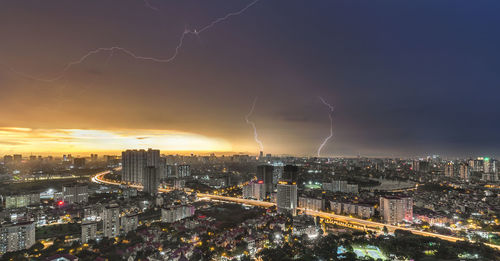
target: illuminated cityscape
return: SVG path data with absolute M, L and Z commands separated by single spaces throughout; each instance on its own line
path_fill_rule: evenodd
M 208 260 L 263 261 L 286 260 L 500 260 L 500 122 L 495 117 L 500 111 L 499 49 L 500 1 L 377 1 L 222 0 L 206 1 L 113 0 L 55 1 L 21 0 L 0 2 L 0 57 L 0 260 L 36 260 L 59 261 L 92 260 Z

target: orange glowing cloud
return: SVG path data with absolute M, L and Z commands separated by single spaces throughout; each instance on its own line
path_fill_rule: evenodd
M 155 148 L 166 151 L 232 151 L 232 145 L 224 139 L 208 137 L 199 134 L 167 130 L 144 130 L 140 129 L 103 130 L 73 129 L 38 129 L 11 127 L 0 127 L 0 153 L 25 152 L 43 153 L 48 152 L 91 152 L 104 151 L 108 152 L 134 148 Z

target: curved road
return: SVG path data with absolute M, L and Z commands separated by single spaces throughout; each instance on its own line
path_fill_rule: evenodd
M 381 231 L 385 226 L 389 231 L 393 231 L 397 229 L 405 230 L 413 233 L 419 235 L 438 238 L 452 242 L 463 241 L 464 239 L 452 236 L 443 235 L 435 233 L 422 231 L 410 228 L 402 227 L 376 222 L 340 215 L 324 212 L 309 210 L 299 208 L 297 209 L 308 215 L 320 217 L 332 221 L 331 223 L 342 224 L 352 228 L 376 231 Z M 208 199 L 232 202 L 242 204 L 263 207 L 268 207 L 275 206 L 275 203 L 254 200 L 208 194 L 204 193 L 197 193 L 198 197 L 203 197 Z M 109 171 L 105 171 L 100 173 L 99 173 L 92 177 L 92 182 L 113 185 L 125 185 L 119 182 L 104 179 L 103 176 L 111 172 Z M 500 246 L 486 243 L 484 244 L 488 246 L 500 251 Z M 139 189 L 144 188 L 139 185 L 127 185 L 127 186 Z M 159 188 L 159 192 L 168 192 L 170 189 Z

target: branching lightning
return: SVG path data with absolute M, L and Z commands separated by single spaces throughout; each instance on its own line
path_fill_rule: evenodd
M 333 115 L 334 107 L 328 103 L 321 97 L 319 97 L 319 98 L 324 105 L 328 107 L 329 111 L 328 116 L 329 116 L 330 124 L 330 132 L 329 136 L 326 137 L 320 145 L 317 152 L 317 156 L 320 157 L 321 151 L 322 149 L 326 144 L 333 136 Z
M 252 126 L 254 133 L 254 138 L 255 142 L 259 145 L 260 151 L 263 151 L 264 149 L 262 141 L 259 140 L 257 129 L 255 123 L 249 119 L 251 115 L 252 115 L 256 105 L 257 99 L 257 97 L 256 97 L 253 102 L 250 112 L 245 116 L 246 123 Z
M 23 73 L 8 67 L 10 71 L 25 78 L 46 82 L 54 82 L 59 80 L 65 76 L 66 72 L 76 65 L 78 65 L 86 61 L 91 56 L 103 52 L 120 52 L 129 56 L 135 59 L 140 60 L 161 63 L 169 63 L 174 61 L 183 45 L 184 40 L 187 35 L 193 35 L 198 36 L 205 31 L 226 20 L 233 16 L 237 16 L 243 13 L 248 9 L 256 4 L 259 0 L 255 0 L 250 3 L 238 11 L 226 14 L 225 16 L 218 18 L 199 29 L 190 30 L 186 28 L 180 36 L 174 51 L 169 57 L 163 58 L 144 56 L 139 55 L 132 51 L 120 46 L 106 47 L 100 47 L 90 51 L 76 60 L 68 63 L 63 68 L 54 78 L 41 78 Z M 149 5 L 148 1 L 146 0 L 143 2 L 154 9 L 155 7 Z

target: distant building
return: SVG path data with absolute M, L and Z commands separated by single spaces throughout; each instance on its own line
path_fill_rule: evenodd
M 177 168 L 177 177 L 179 178 L 183 178 L 191 176 L 191 170 L 189 165 L 178 165 Z
M 17 163 L 21 162 L 22 160 L 22 155 L 20 154 L 14 154 L 13 157 L 13 161 Z
M 84 184 L 80 184 L 76 183 L 78 184 L 72 184 L 64 185 L 62 190 L 63 196 L 63 201 L 68 204 L 83 203 L 88 202 L 88 185 Z
M 73 163 L 74 168 L 79 169 L 84 168 L 85 166 L 86 161 L 85 158 L 74 158 Z
M 128 182 L 136 184 L 144 184 L 144 173 L 146 168 L 151 166 L 159 168 L 160 166 L 160 151 L 158 150 L 148 149 L 147 151 L 143 150 L 127 150 L 122 153 L 122 180 Z
M 8 164 L 13 162 L 13 157 L 10 155 L 5 155 L 3 160 L 4 164 Z
M 162 222 L 169 223 L 171 223 L 193 216 L 195 212 L 195 210 L 194 206 L 188 205 L 182 205 L 178 206 L 172 206 L 167 208 L 163 208 L 161 211 L 161 218 Z
M 153 166 L 149 166 L 145 168 L 144 176 L 143 178 L 144 182 L 143 191 L 149 194 L 155 194 L 158 192 L 159 178 L 159 169 Z
M 0 256 L 5 253 L 10 252 L 24 250 L 29 248 L 35 244 L 35 224 L 32 222 L 23 222 L 25 223 L 9 224 L 4 224 L 0 225 Z
M 26 206 L 35 205 L 40 203 L 40 194 L 38 193 L 33 193 L 29 194 L 21 194 L 7 195 L 3 196 L 3 202 L 6 209 L 28 207 Z
M 83 220 L 81 226 L 81 239 L 82 243 L 88 243 L 90 239 L 91 240 L 95 240 L 96 239 L 97 231 L 97 227 L 98 223 L 97 221 Z
M 459 174 L 462 181 L 466 181 L 466 182 L 470 180 L 471 169 L 468 164 L 464 163 L 461 163 L 459 167 Z
M 454 166 L 453 162 L 448 162 L 445 166 L 444 173 L 446 177 L 452 177 L 456 176 L 454 174 Z
M 348 182 L 344 180 L 332 180 L 332 182 L 330 183 L 323 183 L 322 187 L 323 189 L 328 191 L 345 193 L 358 194 L 359 192 L 359 188 L 357 184 L 348 184 Z
M 404 221 L 413 221 L 413 199 L 410 197 L 401 197 L 389 196 L 380 197 L 379 211 L 385 223 L 391 224 L 395 224 L 400 223 Z
M 120 209 L 118 205 L 114 204 L 111 205 L 107 206 L 106 206 L 103 211 L 103 225 L 104 237 L 115 237 L 119 235 L 120 233 Z
M 366 204 L 362 204 L 346 202 L 342 202 L 330 201 L 330 208 L 335 214 L 339 214 L 354 215 L 358 217 L 367 219 L 373 216 L 375 211 L 374 206 Z

